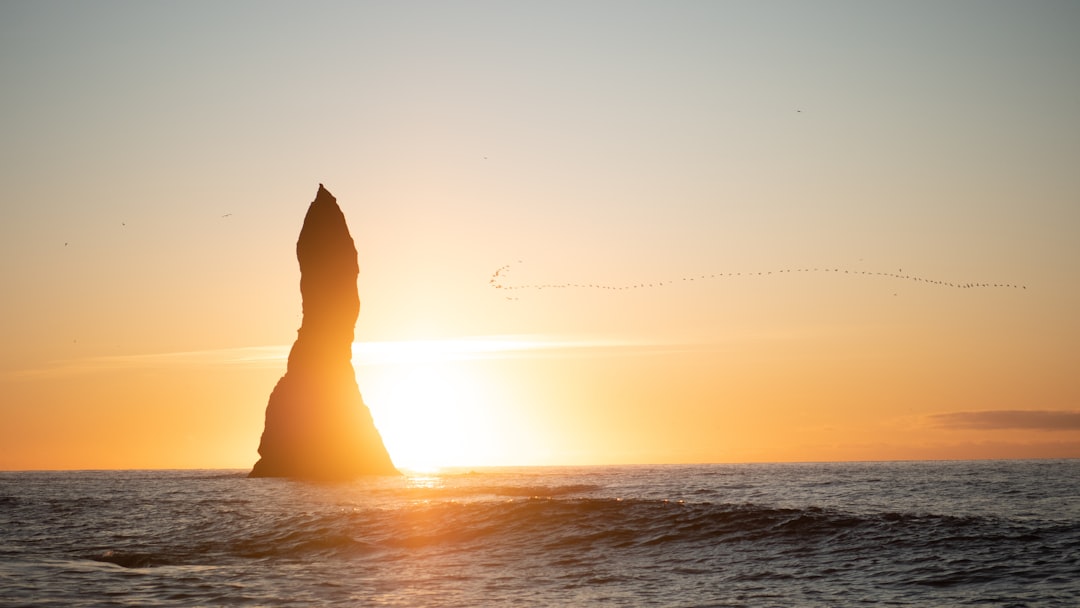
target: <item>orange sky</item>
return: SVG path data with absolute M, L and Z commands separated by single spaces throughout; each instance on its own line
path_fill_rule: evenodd
M 989 3 L 630 3 L 208 4 L 156 5 L 107 1 L 90 5 L 7 3 L 0 6 L 0 280 L 0 469 L 251 467 L 265 407 L 301 318 L 294 240 L 320 181 L 338 198 L 359 250 L 361 311 L 355 361 L 360 388 L 396 462 L 405 466 L 1052 457 L 1080 457 L 1080 315 L 1080 157 L 1078 8 L 1072 5 Z M 1023 285 L 964 289 L 877 273 L 947 282 Z M 566 282 L 652 289 L 532 288 Z

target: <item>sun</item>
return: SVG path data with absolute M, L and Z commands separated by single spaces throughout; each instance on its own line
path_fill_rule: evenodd
M 443 467 L 499 464 L 498 431 L 493 424 L 495 404 L 488 389 L 477 372 L 475 363 L 459 356 L 469 345 L 446 340 L 384 343 L 382 351 L 364 363 L 361 355 L 357 375 L 361 389 L 392 460 L 399 469 L 417 472 L 433 472 Z

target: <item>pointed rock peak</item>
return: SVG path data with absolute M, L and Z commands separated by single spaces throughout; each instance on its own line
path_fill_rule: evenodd
M 300 237 L 301 241 L 311 238 L 310 232 L 322 233 L 327 230 L 333 231 L 339 235 L 343 234 L 348 238 L 348 231 L 343 213 L 338 205 L 335 197 L 320 183 L 315 199 L 311 203 L 305 218 Z M 319 235 L 316 240 L 324 240 L 325 236 Z
M 316 201 L 321 198 L 328 197 L 332 200 L 337 200 L 325 187 L 322 183 L 319 183 L 319 188 L 317 192 Z

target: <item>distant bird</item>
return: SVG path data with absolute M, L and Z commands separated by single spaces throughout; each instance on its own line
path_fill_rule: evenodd
M 221 216 L 222 218 L 229 217 L 233 215 L 232 213 L 226 213 Z

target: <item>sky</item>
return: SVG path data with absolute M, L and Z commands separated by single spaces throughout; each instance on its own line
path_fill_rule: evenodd
M 248 468 L 255 462 L 266 404 L 301 320 L 295 240 L 320 182 L 338 198 L 359 251 L 361 302 L 354 355 L 358 384 L 396 464 L 417 468 L 448 466 L 1080 457 L 1080 55 L 1080 4 L 1073 2 L 353 2 L 8 2 L 0 12 L 0 469 Z

